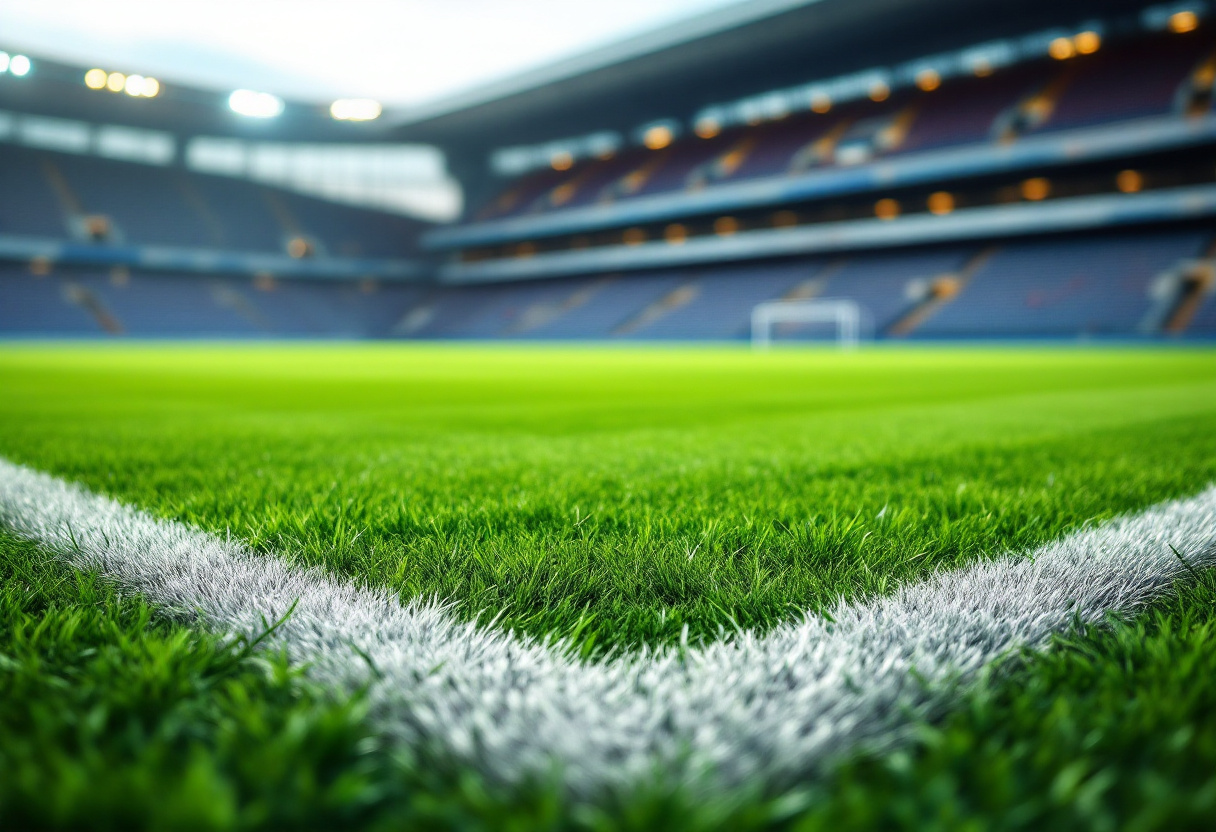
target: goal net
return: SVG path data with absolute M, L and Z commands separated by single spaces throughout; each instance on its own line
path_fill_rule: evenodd
M 859 341 L 861 322 L 861 309 L 855 301 L 844 299 L 823 299 L 800 301 L 775 301 L 762 303 L 754 307 L 752 312 L 751 335 L 753 348 L 766 349 L 772 345 L 778 326 L 785 325 L 827 324 L 834 327 L 836 342 L 844 349 L 854 349 Z

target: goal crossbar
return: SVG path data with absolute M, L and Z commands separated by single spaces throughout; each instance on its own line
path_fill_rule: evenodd
M 751 335 L 753 348 L 766 349 L 772 345 L 772 328 L 778 323 L 835 323 L 837 343 L 843 348 L 848 349 L 856 347 L 859 340 L 861 313 L 859 305 L 854 301 L 846 299 L 822 299 L 802 301 L 774 301 L 758 304 L 753 308 L 751 322 Z

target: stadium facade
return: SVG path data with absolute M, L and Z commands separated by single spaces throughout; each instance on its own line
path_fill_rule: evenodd
M 864 335 L 880 339 L 1027 338 L 1210 338 L 1216 336 L 1216 112 L 1216 11 L 1209 2 L 1036 2 L 978 4 L 954 0 L 759 0 L 724 9 L 418 109 L 363 123 L 336 122 L 321 108 L 288 102 L 276 119 L 235 119 L 215 93 L 169 86 L 154 100 L 99 94 L 83 83 L 87 68 L 37 61 L 28 78 L 0 77 L 0 179 L 0 332 L 12 335 L 310 336 L 456 338 L 732 340 L 748 337 L 752 308 L 771 301 L 846 300 L 861 310 Z M 439 146 L 466 193 L 463 217 L 441 226 L 301 195 L 288 189 L 190 169 L 177 152 L 153 165 L 114 151 L 122 128 L 169 134 L 180 149 L 196 137 L 349 143 L 420 142 Z M 783 337 L 822 337 L 826 331 L 786 326 Z

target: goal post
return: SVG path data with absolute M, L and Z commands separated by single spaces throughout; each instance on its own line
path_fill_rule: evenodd
M 861 319 L 861 308 L 855 301 L 847 299 L 823 299 L 799 301 L 774 301 L 758 304 L 753 308 L 751 322 L 751 336 L 753 348 L 766 350 L 772 345 L 774 327 L 781 323 L 824 323 L 835 324 L 837 342 L 842 349 L 854 349 L 859 343 Z

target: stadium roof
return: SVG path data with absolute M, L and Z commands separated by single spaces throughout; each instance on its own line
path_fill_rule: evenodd
M 435 143 L 456 154 L 483 153 L 490 147 L 538 142 L 605 128 L 627 130 L 650 120 L 668 117 L 685 118 L 706 105 L 781 86 L 799 83 L 1055 25 L 1076 25 L 1089 16 L 1108 17 L 1144 8 L 1145 0 L 1009 0 L 979 3 L 974 0 L 757 0 L 717 10 L 422 106 L 396 119 L 400 139 Z

